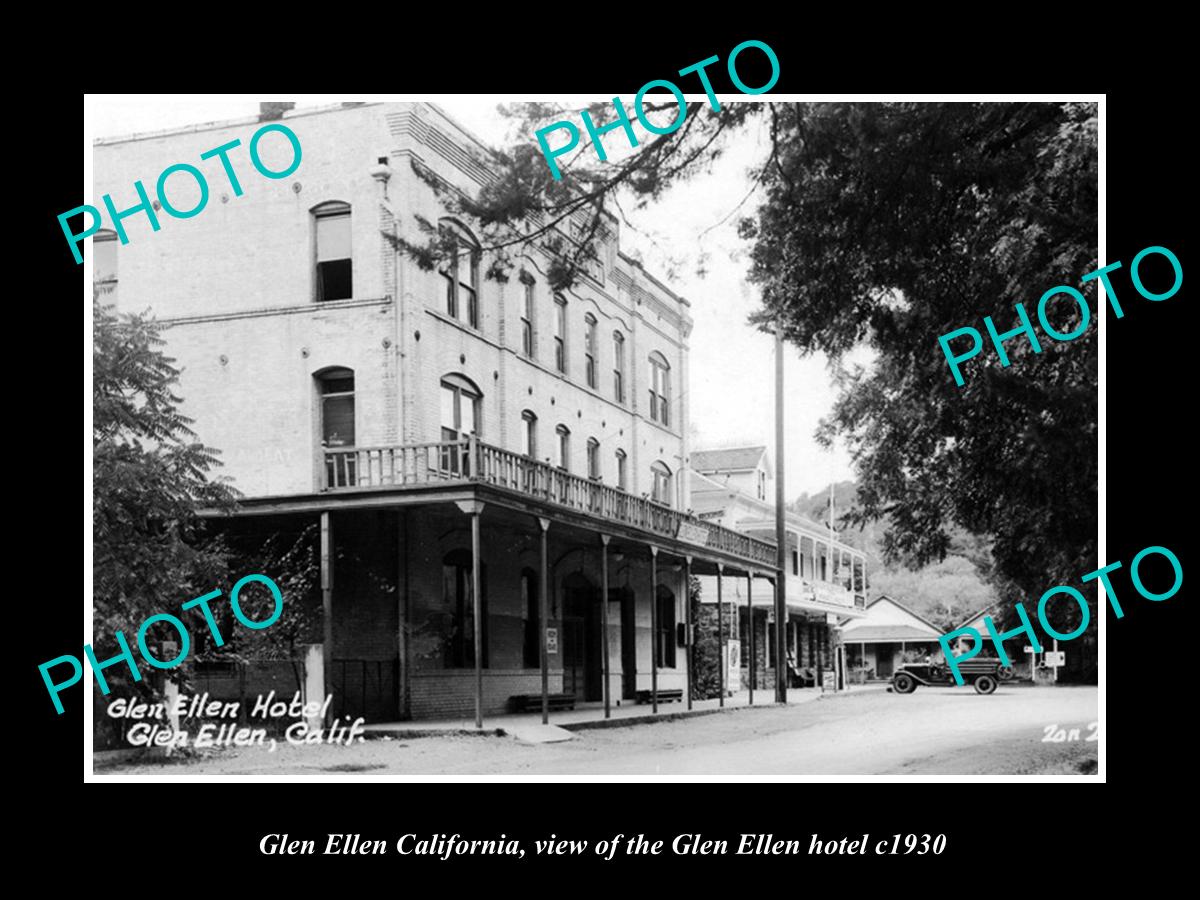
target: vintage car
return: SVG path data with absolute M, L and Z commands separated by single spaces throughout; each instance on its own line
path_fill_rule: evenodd
M 944 662 L 925 663 L 905 663 L 893 674 L 892 687 L 896 693 L 906 694 L 914 692 L 918 685 L 941 686 L 957 686 L 948 665 Z M 1010 666 L 1001 666 L 1000 659 L 984 657 L 964 660 L 957 664 L 964 683 L 971 683 L 977 693 L 992 694 L 1000 681 L 1007 681 L 1014 677 Z

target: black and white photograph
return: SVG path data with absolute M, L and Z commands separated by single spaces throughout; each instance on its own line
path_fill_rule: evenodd
M 809 99 L 763 93 L 775 54 L 750 45 L 734 92 L 652 86 L 635 97 L 533 100 L 481 94 L 427 100 L 88 95 L 91 199 L 60 219 L 66 244 L 91 277 L 92 645 L 41 670 L 49 703 L 82 688 L 90 710 L 89 757 L 96 780 L 257 777 L 402 779 L 411 776 L 597 776 L 717 779 L 728 776 L 1096 776 L 1102 741 L 1099 622 L 1107 606 L 1098 551 L 1098 320 L 1115 295 L 1126 305 L 1171 295 L 1176 256 L 1161 247 L 1108 271 L 1099 250 L 1101 97 Z M 1170 596 L 1173 553 L 1153 546 L 1132 565 L 1142 597 Z M 1126 559 L 1119 592 L 1134 598 Z

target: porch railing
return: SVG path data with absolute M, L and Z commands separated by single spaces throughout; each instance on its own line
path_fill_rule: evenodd
M 455 481 L 483 482 L 626 525 L 721 551 L 771 567 L 775 561 L 775 545 L 683 513 L 646 497 L 638 497 L 594 479 L 574 475 L 558 467 L 473 439 L 457 441 L 389 446 L 325 448 L 324 482 L 327 491 L 363 488 L 416 486 Z

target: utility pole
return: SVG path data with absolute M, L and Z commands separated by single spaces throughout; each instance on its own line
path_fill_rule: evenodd
M 775 499 L 777 555 L 776 564 L 777 569 L 775 589 L 775 650 L 776 702 L 783 703 L 787 702 L 786 633 L 787 610 L 786 585 L 787 536 L 785 525 L 785 491 L 784 487 L 785 471 L 784 448 L 784 365 L 782 327 L 778 318 L 774 325 L 775 347 L 775 417 L 776 495 Z

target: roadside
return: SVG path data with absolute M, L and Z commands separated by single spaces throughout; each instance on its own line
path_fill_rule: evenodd
M 160 777 L 214 774 L 258 776 L 366 772 L 379 775 L 441 774 L 738 776 L 747 775 L 799 776 L 825 774 L 1094 774 L 1098 743 L 1086 740 L 1089 723 L 1097 719 L 1096 687 L 1065 687 L 1034 690 L 1002 688 L 987 698 L 963 690 L 930 688 L 905 696 L 878 691 L 853 692 L 793 707 L 735 708 L 719 714 L 619 727 L 585 729 L 563 743 L 533 744 L 490 732 L 474 735 L 458 733 L 411 739 L 380 738 L 348 746 L 281 746 L 273 754 L 256 747 L 215 752 L 188 762 L 144 763 L 97 769 L 97 773 Z M 1081 739 L 1056 743 L 1045 741 L 1047 725 L 1081 729 Z

